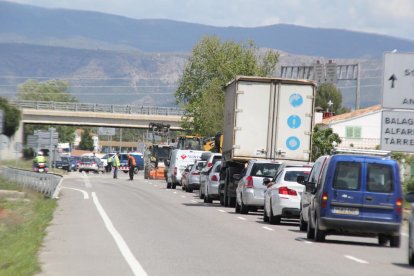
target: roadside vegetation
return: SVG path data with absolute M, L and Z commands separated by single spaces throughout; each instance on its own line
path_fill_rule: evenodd
M 56 201 L 51 199 L 46 198 L 41 194 L 26 190 L 22 190 L 18 184 L 8 181 L 0 177 L 0 239 L 1 243 L 0 250 L 0 275 L 33 275 L 40 271 L 40 265 L 38 261 L 38 253 L 45 235 L 45 230 L 53 217 L 53 213 L 56 207 Z

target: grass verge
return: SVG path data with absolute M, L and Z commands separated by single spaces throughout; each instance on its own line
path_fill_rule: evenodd
M 38 252 L 42 244 L 46 228 L 52 219 L 54 211 L 57 205 L 56 201 L 45 197 L 41 194 L 26 190 L 22 191 L 21 190 L 17 184 L 8 181 L 0 177 L 0 190 L 21 191 L 21 192 L 14 195 L 7 193 L 0 193 L 0 275 L 33 275 L 40 271 L 40 265 L 38 261 Z

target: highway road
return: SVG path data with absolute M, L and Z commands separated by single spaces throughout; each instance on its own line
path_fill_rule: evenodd
M 403 227 L 402 248 L 379 247 L 376 239 L 334 236 L 327 236 L 326 243 L 316 243 L 306 239 L 306 233 L 300 232 L 296 221 L 285 222 L 276 226 L 262 222 L 262 212 L 252 213 L 246 215 L 234 214 L 234 208 L 223 207 L 216 201 L 212 204 L 205 204 L 196 195 L 184 192 L 179 188 L 175 190 L 166 189 L 166 181 L 154 180 L 144 180 L 141 171 L 134 181 L 129 181 L 127 174 L 121 173 L 119 179 L 113 179 L 110 174 L 89 174 L 74 172 L 64 177 L 63 185 L 54 218 L 47 231 L 47 235 L 39 257 L 42 264 L 42 272 L 38 275 L 337 275 L 414 275 L 414 269 L 407 265 L 407 229 Z

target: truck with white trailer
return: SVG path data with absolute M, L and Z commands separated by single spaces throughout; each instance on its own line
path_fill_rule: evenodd
M 267 159 L 310 162 L 311 152 L 311 139 L 314 122 L 313 118 L 316 87 L 315 82 L 306 80 L 298 80 L 275 78 L 237 76 L 234 80 L 227 84 L 225 89 L 224 121 L 222 151 L 223 158 L 222 163 L 220 191 L 220 201 L 223 205 L 230 206 L 235 204 L 237 184 L 240 174 L 249 160 L 254 159 Z

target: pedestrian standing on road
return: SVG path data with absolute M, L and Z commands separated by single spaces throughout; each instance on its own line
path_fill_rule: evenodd
M 107 160 L 107 166 L 106 171 L 110 173 L 112 170 L 112 165 L 114 156 L 109 156 Z
M 136 161 L 134 157 L 130 154 L 128 152 L 128 158 L 129 174 L 130 180 L 133 180 L 135 167 L 136 165 Z
M 119 156 L 119 152 L 117 152 L 114 157 L 113 159 L 113 163 L 114 171 L 113 178 L 115 179 L 119 178 L 117 176 L 119 167 L 120 165 Z

